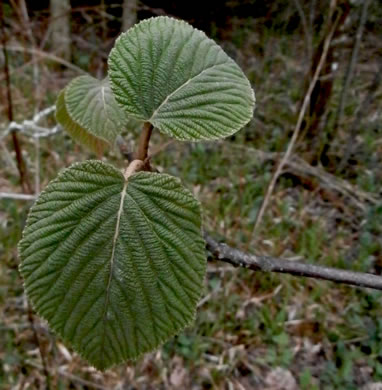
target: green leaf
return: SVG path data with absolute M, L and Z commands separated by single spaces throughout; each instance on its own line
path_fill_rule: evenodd
M 111 88 L 117 101 L 129 115 L 140 120 L 149 121 L 162 132 L 181 140 L 217 139 L 231 135 L 248 123 L 252 116 L 255 102 L 254 93 L 248 80 L 234 61 L 212 40 L 203 33 L 184 22 L 167 17 L 156 17 L 141 22 L 120 36 L 110 54 L 108 62 Z
M 124 111 L 121 109 L 115 100 L 110 88 L 109 82 L 107 78 L 101 81 L 89 76 L 79 76 L 70 82 L 66 89 L 65 96 L 66 107 L 70 116 L 79 124 L 95 136 L 105 140 L 113 145 L 116 137 L 128 124 L 128 118 Z
M 73 138 L 78 141 L 94 150 L 94 137 L 98 138 L 105 144 L 114 145 L 117 136 L 125 129 L 135 127 L 136 121 L 129 118 L 116 102 L 110 88 L 109 82 L 107 78 L 101 81 L 89 76 L 81 76 L 72 80 L 66 88 L 64 94 L 57 103 L 60 104 L 61 114 L 55 116 L 58 120 L 68 131 Z
M 84 145 L 94 152 L 98 155 L 102 154 L 103 150 L 107 146 L 107 142 L 101 139 L 94 136 L 89 132 L 74 121 L 72 119 L 68 113 L 66 108 L 65 99 L 65 87 L 60 93 L 57 99 L 56 106 L 56 119 L 63 127 L 74 140 Z
M 168 175 L 148 172 L 140 172 L 133 174 L 127 179 L 116 169 L 110 165 L 99 161 L 88 161 L 74 165 L 63 171 L 50 183 L 32 208 L 19 247 L 21 261 L 20 270 L 25 282 L 26 292 L 36 310 L 64 340 L 71 344 L 76 351 L 100 370 L 128 359 L 134 359 L 143 353 L 152 350 L 185 327 L 193 320 L 197 303 L 203 289 L 203 280 L 206 269 L 206 258 L 204 244 L 201 234 L 201 218 L 199 202 L 181 185 L 179 180 Z

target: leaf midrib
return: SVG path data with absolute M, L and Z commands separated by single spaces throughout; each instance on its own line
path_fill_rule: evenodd
M 126 180 L 122 189 L 121 194 L 121 198 L 117 215 L 115 231 L 114 233 L 112 247 L 110 261 L 110 270 L 107 287 L 106 288 L 106 294 L 103 312 L 102 319 L 103 328 L 100 348 L 101 354 L 101 361 L 103 361 L 104 350 L 105 344 L 105 337 L 106 331 L 105 331 L 107 320 L 107 315 L 110 297 L 110 292 L 111 284 L 113 277 L 115 252 L 116 246 L 118 239 L 120 227 L 120 223 L 123 212 L 123 208 L 125 197 L 126 197 L 128 181 Z
M 196 75 L 192 77 L 185 82 L 167 96 L 163 101 L 157 108 L 153 113 L 148 121 L 151 122 L 155 119 L 155 117 L 163 106 L 167 103 L 169 99 L 177 93 L 183 88 L 202 75 L 206 72 L 219 66 L 226 65 L 228 61 L 219 64 L 215 64 L 203 70 Z

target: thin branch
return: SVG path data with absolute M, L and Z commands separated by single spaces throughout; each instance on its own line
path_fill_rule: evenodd
M 4 68 L 6 81 L 8 102 L 8 118 L 10 123 L 13 123 L 14 118 L 13 115 L 13 110 L 11 90 L 11 85 L 9 73 L 8 55 L 7 46 L 7 39 L 6 35 L 5 24 L 2 13 L 2 5 L 0 5 L 0 12 L 2 36 L 2 41 L 4 57 Z M 27 301 L 28 311 L 28 318 L 32 331 L 34 342 L 38 348 L 42 364 L 43 371 L 46 382 L 46 389 L 51 390 L 51 382 L 47 362 L 35 325 L 34 317 L 32 311 L 29 301 Z M 16 132 L 11 130 L 12 138 L 15 151 L 21 186 L 24 192 L 28 192 L 30 194 L 32 190 L 27 177 L 26 168 L 21 152 L 21 149 Z M 25 2 L 21 0 L 21 6 L 24 18 L 28 20 L 28 16 Z M 38 69 L 34 66 L 34 82 L 38 84 Z M 36 192 L 39 192 L 39 176 L 39 172 L 36 172 Z M 34 42 L 33 33 L 30 30 L 30 39 Z M 37 161 L 39 161 L 39 155 L 37 155 Z M 39 148 L 35 151 L 39 153 Z M 35 142 L 39 142 L 37 138 Z M 35 116 L 38 115 L 36 111 Z M 39 170 L 39 163 L 37 167 Z
M 147 159 L 149 143 L 153 128 L 152 124 L 148 122 L 145 122 L 138 142 L 138 146 L 135 158 L 139 160 L 144 161 Z
M 52 105 L 36 113 L 33 118 L 32 122 L 36 123 L 37 124 L 40 120 L 46 116 L 47 116 L 55 111 L 56 107 L 55 105 Z
M 14 169 L 14 163 L 11 156 L 9 154 L 3 141 L 9 134 L 14 134 L 19 132 L 34 139 L 36 143 L 35 145 L 39 147 L 39 138 L 46 137 L 56 134 L 61 130 L 61 126 L 57 125 L 52 128 L 48 128 L 37 125 L 41 120 L 50 114 L 55 110 L 55 105 L 48 107 L 35 114 L 32 120 L 25 120 L 21 123 L 13 122 L 9 123 L 8 127 L 0 134 L 0 146 L 3 150 L 3 157 L 8 159 L 10 164 Z M 40 190 L 40 186 L 39 175 L 36 174 L 35 183 L 35 191 L 36 195 L 12 193 L 0 192 L 0 199 L 6 199 L 33 200 L 37 197 Z M 35 165 L 37 170 L 39 171 L 39 148 L 35 151 L 37 152 Z M 24 190 L 25 193 L 30 191 Z
M 322 168 L 317 166 L 313 166 L 297 155 L 292 155 L 285 165 L 283 172 L 288 171 L 302 177 L 313 178 L 317 180 L 320 187 L 337 193 L 343 196 L 347 203 L 360 210 L 365 211 L 369 204 L 373 205 L 377 205 L 382 202 L 381 197 L 377 194 L 364 191 L 351 183 L 326 171 Z M 279 154 L 275 152 L 265 152 L 259 149 L 243 145 L 230 143 L 229 148 L 234 148 L 239 150 L 243 153 L 247 153 L 256 158 L 262 163 L 269 161 L 277 161 Z M 227 141 L 217 141 L 221 144 L 225 144 Z M 381 62 L 381 75 L 382 73 L 382 60 Z
M 382 277 L 373 274 L 350 271 L 334 268 L 314 265 L 268 256 L 258 255 L 246 253 L 222 243 L 218 243 L 208 234 L 204 232 L 204 238 L 206 242 L 206 249 L 220 261 L 225 262 L 237 267 L 242 267 L 250 269 L 254 271 L 282 273 L 290 274 L 295 276 L 315 278 L 362 287 L 366 287 L 375 289 L 382 290 Z M 23 194 L 8 194 L 0 193 L 0 199 L 2 195 L 16 195 L 14 199 L 32 200 L 36 197 L 32 195 L 28 196 Z
M 23 28 L 27 33 L 30 43 L 34 49 L 37 47 L 36 41 L 33 34 L 30 20 L 27 7 L 25 0 L 19 0 L 20 15 Z M 38 64 L 35 53 L 31 53 L 32 60 L 33 66 L 33 80 L 35 100 L 35 114 L 38 114 L 39 105 L 41 101 L 41 91 L 40 74 Z M 40 191 L 40 143 L 39 138 L 35 137 L 34 140 L 36 157 L 35 160 L 35 170 L 34 191 L 37 195 Z M 50 381 L 47 379 L 48 383 Z
M 309 86 L 308 90 L 305 96 L 292 137 L 285 153 L 282 158 L 273 175 L 258 213 L 257 214 L 255 224 L 252 233 L 250 243 L 254 241 L 257 230 L 261 223 L 263 215 L 265 211 L 279 176 L 288 160 L 292 152 L 297 139 L 300 132 L 302 123 L 309 104 L 312 92 L 320 74 L 323 66 L 325 62 L 332 37 L 339 19 L 337 17 L 337 21 L 333 25 L 331 30 L 325 40 L 322 54 L 319 62 Z
M 7 147 L 1 138 L 0 139 L 0 145 L 1 153 L 0 155 L 4 162 L 9 166 L 12 173 L 12 174 L 16 175 L 18 174 L 18 170 L 16 165 L 14 161 L 12 156 Z
M 316 7 L 316 0 L 311 0 L 309 6 L 310 11 L 309 14 L 309 30 L 311 34 L 311 39 L 312 37 L 312 33 L 314 30 L 314 23 Z
M 13 109 L 11 88 L 11 84 L 9 70 L 9 66 L 7 44 L 7 36 L 3 14 L 3 10 L 1 5 L 0 10 L 1 29 L 2 41 L 2 45 L 4 60 L 4 71 L 5 75 L 7 96 L 8 104 L 8 118 L 9 122 L 13 122 Z M 16 156 L 18 172 L 19 172 L 20 182 L 23 191 L 27 191 L 30 192 L 31 188 L 27 177 L 25 164 L 22 155 L 20 143 L 16 133 L 12 130 L 12 141 Z
M 18 4 L 19 4 L 20 17 L 23 29 L 26 31 L 29 41 L 33 48 L 37 47 L 36 41 L 34 37 L 29 16 L 27 6 L 25 0 L 19 0 Z M 38 61 L 36 60 L 36 56 L 33 51 L 31 54 L 31 61 L 33 65 L 33 77 L 34 93 L 36 98 L 35 112 L 39 111 L 38 110 L 38 106 L 40 102 L 41 94 L 41 83 L 39 82 L 40 74 L 38 65 Z
M 156 156 L 160 153 L 164 151 L 168 146 L 172 145 L 175 141 L 176 140 L 170 140 L 158 146 L 152 151 L 148 157 L 150 159 L 154 158 Z
M 55 106 L 53 105 L 35 114 L 32 120 L 25 120 L 21 123 L 13 122 L 9 123 L 8 127 L 1 133 L 0 138 L 0 142 L 6 137 L 13 132 L 20 132 L 26 135 L 34 138 L 38 138 L 47 137 L 55 134 L 61 131 L 61 126 L 57 125 L 52 128 L 48 128 L 37 125 L 42 119 L 46 116 L 50 114 L 55 111 Z
M 140 1 L 138 5 L 138 8 L 139 10 L 148 11 L 153 14 L 157 16 L 162 16 L 177 17 L 173 14 L 171 14 L 162 8 L 155 8 L 148 6 L 144 4 Z
M 368 92 L 361 104 L 356 110 L 355 117 L 350 126 L 345 151 L 343 155 L 337 170 L 338 173 L 342 172 L 346 165 L 353 151 L 354 145 L 354 141 L 357 132 L 361 125 L 362 117 L 366 115 L 368 109 L 373 100 L 381 82 L 382 66 L 382 59 L 380 59 L 380 63 L 378 68 L 375 74 L 373 81 L 368 89 Z
M 32 54 L 34 54 L 39 57 L 46 58 L 50 60 L 60 64 L 81 74 L 87 75 L 88 73 L 79 67 L 53 54 L 45 52 L 39 49 L 30 48 L 26 48 L 17 46 L 9 46 L 6 48 L 10 51 L 25 52 Z
M 25 194 L 14 193 L 0 192 L 0 199 L 5 199 L 24 200 L 35 200 L 37 197 L 37 195 Z
M 344 270 L 328 267 L 320 266 L 268 256 L 250 254 L 246 253 L 222 243 L 219 243 L 205 233 L 206 247 L 217 260 L 229 263 L 237 267 L 242 267 L 250 269 L 254 271 L 282 273 L 298 276 L 320 279 L 361 287 L 374 288 L 372 289 L 382 290 L 382 277 L 372 274 Z
M 363 32 L 367 17 L 367 13 L 370 2 L 370 0 L 364 0 L 362 6 L 360 19 L 355 39 L 351 57 L 345 74 L 343 87 L 341 92 L 339 105 L 337 115 L 336 122 L 334 128 L 337 128 L 341 124 L 346 100 L 347 92 L 349 88 L 353 75 L 353 71 L 357 60 L 358 54 Z
M 57 374 L 64 377 L 85 387 L 86 388 L 103 390 L 107 390 L 107 387 L 104 386 L 88 380 L 83 379 L 76 375 L 72 374 L 68 372 L 63 368 L 58 366 L 57 370 Z M 42 366 L 30 360 L 26 360 L 25 362 L 29 365 L 37 369 L 42 369 Z
M 287 162 L 290 170 L 300 174 L 313 177 L 319 180 L 321 186 L 335 191 L 344 196 L 349 202 L 354 204 L 358 208 L 363 211 L 367 210 L 368 204 L 376 205 L 380 203 L 381 201 L 377 194 L 368 193 L 360 189 L 343 179 L 329 173 L 322 168 L 312 166 L 302 159 L 295 156 Z
M 126 31 L 130 28 L 136 23 L 137 19 L 137 15 L 138 1 L 136 0 L 123 0 L 122 7 L 123 8 L 122 15 L 122 32 Z
M 46 389 L 49 390 L 51 389 L 51 380 L 50 375 L 48 369 L 46 358 L 44 353 L 40 339 L 37 331 L 33 313 L 32 310 L 31 304 L 30 304 L 29 300 L 27 300 L 27 304 L 28 320 L 32 329 L 33 338 L 35 343 L 37 346 L 39 351 L 42 364 L 42 370 L 44 374 L 46 381 Z
M 59 124 L 51 128 L 47 128 L 36 125 L 31 121 L 26 120 L 21 123 L 12 122 L 4 132 L 0 136 L 0 142 L 8 135 L 13 132 L 19 132 L 26 136 L 34 138 L 40 138 L 49 137 L 58 133 L 62 131 L 62 128 Z
M 35 178 L 34 183 L 35 185 L 34 190 L 35 194 L 41 193 L 40 192 L 41 183 L 40 176 L 40 141 L 39 137 L 35 137 L 34 139 L 35 151 L 36 154 L 35 159 Z
M 303 29 L 304 36 L 306 43 L 306 47 L 308 60 L 308 64 L 310 65 L 312 58 L 312 35 L 302 6 L 300 2 L 300 0 L 294 0 L 295 5 L 301 20 Z

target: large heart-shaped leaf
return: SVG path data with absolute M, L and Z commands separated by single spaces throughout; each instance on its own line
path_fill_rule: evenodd
M 212 40 L 203 33 L 184 22 L 167 17 L 157 17 L 142 21 L 119 37 L 109 56 L 109 75 L 111 87 L 117 101 L 130 115 L 140 120 L 149 121 L 162 132 L 181 140 L 217 139 L 231 135 L 248 123 L 252 116 L 255 102 L 254 93 L 249 82 L 237 64 Z
M 21 261 L 20 270 L 24 279 L 27 294 L 37 312 L 49 322 L 50 326 L 95 367 L 103 369 L 127 359 L 132 359 L 158 346 L 193 320 L 197 302 L 201 294 L 206 267 L 204 243 L 201 234 L 201 217 L 199 204 L 188 190 L 183 187 L 177 179 L 168 175 L 148 172 L 137 172 L 126 179 L 119 171 L 110 165 L 99 161 L 89 161 L 74 165 L 60 173 L 58 177 L 50 183 L 32 208 L 19 247 Z
M 60 92 L 60 93 L 57 99 L 56 104 L 56 113 L 55 113 L 57 122 L 61 124 L 71 137 L 76 141 L 84 145 L 94 152 L 98 155 L 102 154 L 103 150 L 107 146 L 107 142 L 93 135 L 88 131 L 73 120 L 67 111 L 65 101 L 65 89 Z

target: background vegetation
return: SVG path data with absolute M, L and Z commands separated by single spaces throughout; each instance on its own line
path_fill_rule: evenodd
M 301 0 L 287 1 L 229 0 L 213 2 L 138 1 L 72 0 L 69 8 L 52 18 L 53 6 L 47 1 L 2 1 L 2 48 L 6 43 L 7 51 L 0 54 L 0 288 L 0 389 L 46 389 L 48 376 L 52 389 L 348 389 L 382 389 L 382 297 L 380 292 L 282 275 L 255 273 L 213 261 L 209 263 L 204 296 L 200 304 L 195 325 L 137 362 L 117 367 L 102 374 L 89 367 L 62 343 L 37 317 L 33 317 L 34 329 L 18 271 L 17 245 L 31 202 L 7 197 L 2 193 L 35 193 L 45 186 L 60 170 L 73 162 L 95 157 L 77 145 L 62 131 L 48 137 L 37 138 L 24 131 L 7 133 L 10 106 L 15 121 L 19 123 L 54 103 L 59 91 L 72 78 L 84 71 L 101 78 L 105 75 L 107 55 L 122 29 L 137 20 L 164 14 L 185 19 L 217 41 L 242 67 L 256 91 L 257 107 L 252 122 L 243 130 L 225 141 L 199 144 L 173 142 L 157 133 L 153 139 L 153 164 L 161 170 L 179 176 L 203 203 L 205 228 L 214 237 L 240 249 L 319 264 L 382 274 L 382 91 L 380 81 L 382 73 L 382 2 L 378 0 L 351 1 L 339 0 Z M 272 176 L 292 137 L 303 100 L 322 53 L 324 41 L 330 42 L 326 59 L 314 88 L 309 108 L 298 135 L 292 154 L 280 175 L 260 221 L 257 216 Z M 15 133 L 21 148 L 25 174 L 21 184 L 14 146 Z M 110 151 L 102 158 L 122 167 L 125 163 L 118 151 Z M 11 101 L 9 97 L 4 68 L 5 54 L 9 61 Z M 54 118 L 51 114 L 42 121 L 41 126 L 54 126 Z M 130 146 L 134 145 L 134 132 L 124 135 Z M 71 41 L 56 43 L 67 33 Z M 57 27 L 56 21 L 62 19 L 64 27 Z

